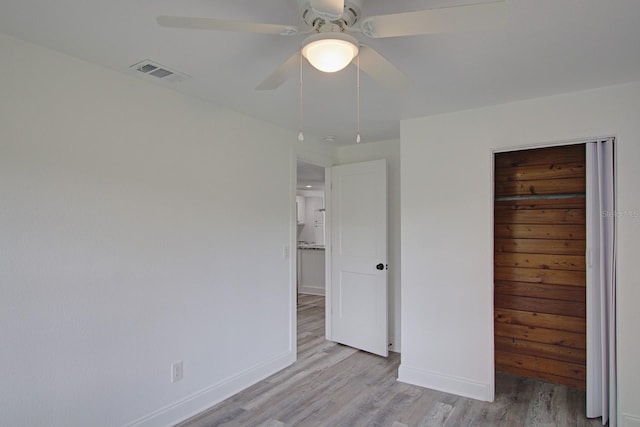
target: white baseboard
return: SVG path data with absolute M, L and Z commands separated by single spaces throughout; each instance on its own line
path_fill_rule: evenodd
M 300 286 L 299 291 L 300 293 L 313 295 L 324 296 L 325 294 L 325 289 L 322 285 L 322 287 L 308 286 Z
M 640 416 L 636 416 L 628 414 L 623 414 L 622 417 L 622 427 L 640 427 Z
M 399 370 L 398 381 L 440 391 L 474 399 L 484 401 L 492 401 L 495 396 L 492 396 L 490 384 L 464 378 L 457 377 L 445 374 L 408 367 L 401 364 Z
M 185 398 L 157 410 L 126 425 L 129 427 L 145 427 L 172 426 L 195 415 L 243 390 L 292 364 L 295 360 L 295 352 L 289 351 L 283 354 L 216 383 Z

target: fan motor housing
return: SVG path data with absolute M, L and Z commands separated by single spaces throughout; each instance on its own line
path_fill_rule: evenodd
M 313 9 L 310 4 L 310 0 L 297 0 L 303 21 L 309 26 L 313 28 L 317 28 L 327 23 L 333 23 L 343 28 L 352 26 L 360 19 L 363 0 L 345 0 L 345 5 L 343 15 L 339 18 L 335 20 L 329 20 L 320 13 Z

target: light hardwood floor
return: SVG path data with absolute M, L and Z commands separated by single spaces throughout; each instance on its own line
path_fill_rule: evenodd
M 285 426 L 342 426 L 346 427 L 367 426 L 395 427 L 430 426 L 600 426 L 599 420 L 590 420 L 585 417 L 585 394 L 582 390 L 504 374 L 497 374 L 495 402 L 488 403 L 401 383 L 396 381 L 400 355 L 394 352 L 386 359 L 324 340 L 324 297 L 301 295 L 298 302 L 298 361 L 293 365 L 179 425 L 183 427 L 238 426 L 280 427 Z

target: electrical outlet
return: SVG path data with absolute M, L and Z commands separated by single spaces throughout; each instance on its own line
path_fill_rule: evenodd
M 174 362 L 171 366 L 171 382 L 174 383 L 179 381 L 183 379 L 183 361 L 177 361 L 179 362 Z

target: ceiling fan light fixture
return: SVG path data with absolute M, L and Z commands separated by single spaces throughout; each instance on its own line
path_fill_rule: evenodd
M 323 72 L 330 73 L 336 72 L 345 68 L 358 54 L 359 48 L 357 39 L 347 34 L 330 32 L 315 34 L 304 40 L 302 51 L 303 56 L 317 69 Z

